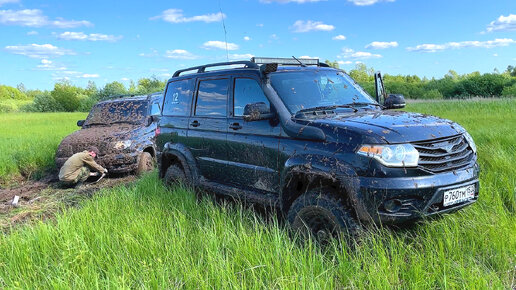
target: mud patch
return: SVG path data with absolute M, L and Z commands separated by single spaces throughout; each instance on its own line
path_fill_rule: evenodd
M 80 203 L 94 196 L 100 189 L 111 188 L 118 185 L 130 183 L 135 181 L 137 177 L 131 175 L 112 178 L 106 178 L 97 183 L 86 183 L 75 188 L 62 188 L 57 181 L 57 176 L 53 175 L 49 175 L 38 181 L 27 181 L 16 187 L 5 189 L 0 189 L 0 231 L 6 232 L 22 224 L 38 221 L 44 221 L 53 217 L 63 209 L 80 205 Z M 11 204 L 15 196 L 19 196 L 18 204 L 16 207 Z

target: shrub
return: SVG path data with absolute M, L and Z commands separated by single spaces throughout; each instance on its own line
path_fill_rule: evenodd
M 55 100 L 52 96 L 50 92 L 43 92 L 35 96 L 33 103 L 23 106 L 20 110 L 27 112 L 55 112 L 64 111 L 64 109 L 60 103 Z
M 511 85 L 513 86 L 508 86 L 503 89 L 502 94 L 503 97 L 516 97 L 516 84 Z
M 0 85 L 0 100 L 3 99 L 10 99 L 23 100 L 28 98 L 25 94 L 21 92 L 16 88 L 4 85 Z

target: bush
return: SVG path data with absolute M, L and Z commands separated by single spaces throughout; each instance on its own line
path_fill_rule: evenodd
M 27 112 L 56 112 L 65 111 L 61 104 L 55 100 L 52 96 L 50 92 L 43 92 L 35 96 L 33 103 L 23 106 L 20 110 Z
M 63 110 L 69 112 L 78 111 L 79 107 L 81 103 L 87 96 L 83 94 L 83 89 L 72 85 L 68 82 L 64 81 L 55 84 L 54 89 L 51 93 L 52 98 L 59 103 Z
M 514 84 L 511 86 L 505 87 L 502 92 L 502 96 L 505 97 L 516 97 L 516 84 Z
M 10 99 L 21 100 L 28 99 L 28 98 L 25 94 L 21 92 L 16 88 L 4 85 L 0 85 L 0 100 L 5 99 Z

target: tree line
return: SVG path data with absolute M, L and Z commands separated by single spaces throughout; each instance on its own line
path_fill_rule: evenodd
M 516 67 L 508 66 L 506 70 L 501 73 L 496 70 L 492 73 L 484 73 L 476 72 L 460 75 L 456 72 L 451 70 L 441 78 L 437 79 L 421 78 L 415 75 L 395 75 L 383 74 L 384 85 L 387 93 L 392 93 L 403 94 L 406 98 L 415 99 L 460 99 L 476 97 L 516 97 Z M 369 68 L 364 64 L 360 63 L 353 69 L 347 72 L 350 76 L 362 86 L 370 95 L 375 96 L 374 74 L 375 70 L 371 67 Z M 338 62 L 331 62 L 327 60 L 326 63 L 331 66 L 338 68 Z
M 67 81 L 58 81 L 52 90 L 29 90 L 21 83 L 16 88 L 0 84 L 0 112 L 6 112 L 16 110 L 31 112 L 56 112 L 89 111 L 94 104 L 111 96 L 128 95 L 140 95 L 163 91 L 166 82 L 154 77 L 149 78 L 141 78 L 137 82 L 131 81 L 128 87 L 117 81 L 108 83 L 99 89 L 91 80 L 85 88 L 78 87 Z M 387 74 L 383 75 L 384 83 L 387 93 L 403 94 L 406 98 L 415 99 L 443 99 L 481 97 L 516 97 L 516 67 L 510 66 L 503 72 L 483 73 L 476 72 L 460 75 L 452 69 L 441 78 L 421 78 L 415 75 L 393 75 Z M 374 75 L 374 69 L 363 64 L 357 64 L 355 68 L 346 72 L 361 85 L 371 96 L 375 96 Z M 6 105 L 6 101 L 24 103 L 18 109 L 10 105 Z M 335 69 L 339 67 L 338 62 L 324 61 Z

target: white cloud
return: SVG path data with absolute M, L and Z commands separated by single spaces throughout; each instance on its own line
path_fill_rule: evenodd
M 497 20 L 493 21 L 489 24 L 487 28 L 487 32 L 500 31 L 516 31 L 516 14 L 508 14 L 510 15 L 506 16 L 501 15 Z
M 155 49 L 151 49 L 151 52 L 149 53 L 140 53 L 139 56 L 146 57 L 154 57 L 159 55 L 159 52 Z
M 222 41 L 206 41 L 202 46 L 202 48 L 207 49 L 220 49 L 225 50 L 226 48 L 226 43 Z M 236 44 L 232 43 L 227 43 L 227 50 L 238 50 L 239 48 L 240 47 Z
M 125 77 L 124 77 L 119 80 L 123 81 L 130 81 L 130 79 Z
M 36 31 L 31 31 L 27 32 L 28 37 L 29 36 L 34 35 L 38 35 L 38 32 Z
M 244 36 L 244 38 L 242 38 L 246 41 L 250 41 L 252 39 L 248 36 Z
M 256 24 L 257 27 L 264 27 L 264 24 L 260 23 L 261 24 Z
M 41 60 L 40 64 L 36 66 L 37 67 L 33 70 L 55 71 L 62 71 L 68 69 L 64 66 L 57 66 L 56 64 L 51 61 L 47 59 L 41 59 Z
M 226 15 L 222 13 L 217 13 L 188 17 L 184 17 L 182 9 L 170 9 L 163 11 L 161 15 L 149 18 L 152 20 L 162 19 L 164 21 L 171 23 L 182 23 L 199 21 L 208 23 L 213 22 L 218 22 L 226 18 Z
M 92 41 L 100 41 L 115 42 L 123 38 L 121 37 L 123 36 L 118 36 L 102 34 L 95 33 L 91 34 L 86 34 L 82 32 L 67 32 L 69 31 L 61 33 L 57 37 L 58 39 L 67 40 L 71 40 Z
M 495 47 L 506 46 L 516 43 L 516 41 L 512 39 L 505 38 L 503 39 L 498 39 L 486 41 L 472 41 L 454 42 L 450 42 L 443 44 L 424 44 L 418 45 L 414 47 L 408 47 L 407 51 L 425 52 L 429 53 L 441 51 L 448 49 L 457 49 L 474 47 L 485 48 L 491 48 Z
M 494 53 L 496 54 L 493 54 L 494 57 L 498 57 L 498 54 Z
M 338 35 L 336 36 L 335 36 L 331 39 L 336 40 L 346 40 L 346 36 L 342 35 Z
M 176 49 L 174 50 L 167 50 L 165 56 L 166 57 L 172 59 L 183 59 L 190 60 L 198 58 L 199 57 L 185 50 L 181 49 Z
M 375 41 L 365 46 L 367 47 L 364 48 L 369 49 L 382 49 L 393 48 L 398 47 L 399 44 L 395 41 L 389 42 L 381 42 Z
M 60 48 L 50 44 L 28 44 L 30 45 L 12 46 L 6 46 L 5 49 L 8 53 L 23 55 L 27 56 L 31 58 L 42 58 L 47 59 L 53 57 L 61 56 L 66 55 L 75 55 L 75 53 L 71 50 Z
M 73 20 L 65 20 L 61 18 L 57 18 L 56 20 L 49 20 L 48 17 L 43 14 L 41 10 L 37 9 L 26 9 L 22 10 L 0 10 L 0 24 L 11 25 L 15 25 L 31 27 L 41 27 L 45 26 L 59 28 L 71 28 L 83 26 L 92 26 L 92 24 L 88 21 L 83 20 L 79 21 Z
M 366 6 L 375 4 L 381 2 L 393 2 L 396 0 L 347 0 L 355 5 L 360 6 Z
M 304 55 L 306 56 L 301 56 L 297 59 L 319 59 L 319 57 L 317 56 L 310 56 Z
M 97 78 L 101 76 L 98 74 L 90 74 L 84 73 L 86 74 L 82 74 L 76 77 L 80 78 Z
M 234 60 L 250 60 L 250 59 L 255 56 L 252 54 L 229 54 L 229 59 Z
M 334 29 L 336 28 L 332 25 L 324 24 L 323 22 L 317 21 L 312 21 L 310 20 L 306 21 L 298 20 L 293 24 L 292 28 L 294 32 L 301 33 L 313 31 L 330 31 Z
M 4 5 L 5 4 L 13 3 L 17 3 L 20 1 L 18 0 L 0 0 L 0 6 Z
M 292 2 L 300 4 L 304 3 L 308 3 L 325 1 L 327 0 L 260 0 L 260 2 L 269 4 L 270 3 L 279 3 L 283 4 Z
M 348 65 L 354 63 L 351 61 L 343 61 L 341 60 L 336 62 L 340 65 Z
M 373 54 L 369 52 L 356 51 L 352 50 L 354 49 L 344 48 L 342 52 L 338 57 L 340 58 L 357 60 L 360 59 L 367 59 L 380 58 L 383 57 L 379 54 Z

